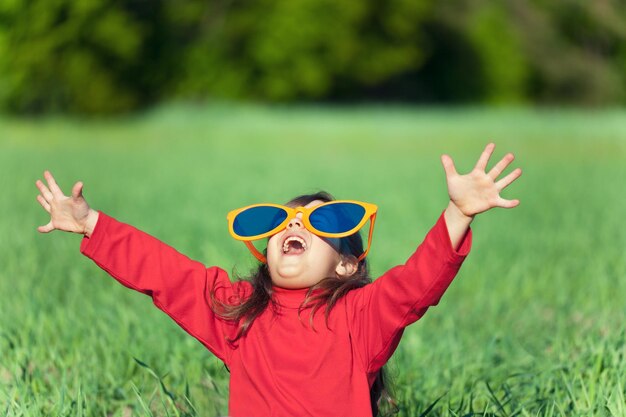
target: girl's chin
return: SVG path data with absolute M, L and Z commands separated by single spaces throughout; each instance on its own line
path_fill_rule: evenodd
M 277 274 L 281 280 L 294 280 L 300 277 L 303 270 L 302 266 L 296 265 L 282 265 L 276 270 Z

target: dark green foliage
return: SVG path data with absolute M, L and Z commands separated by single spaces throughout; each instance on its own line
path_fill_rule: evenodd
M 18 113 L 37 113 L 53 111 L 92 113 L 125 112 L 164 100 L 181 99 L 230 98 L 285 102 L 301 100 L 396 100 L 426 102 L 467 102 L 512 103 L 535 102 L 586 104 L 591 105 L 624 103 L 626 95 L 626 5 L 615 0 L 594 1 L 568 0 L 553 2 L 547 0 L 494 2 L 483 0 L 394 0 L 344 1 L 322 0 L 212 0 L 115 0 L 7 0 L 0 2 L 0 108 Z
M 119 5 L 111 5 L 105 0 L 87 0 L 78 2 L 69 0 L 11 0 L 0 3 L 0 104 L 9 110 L 17 112 L 34 112 L 62 110 L 86 112 L 102 112 L 131 110 L 142 103 L 142 97 L 132 77 L 147 25 L 136 19 Z
M 626 3 L 608 0 L 604 1 L 590 2 L 579 0 L 570 0 L 555 2 L 537 0 L 531 3 L 516 2 L 516 22 L 526 35 L 524 38 L 525 50 L 530 62 L 533 76 L 531 95 L 543 101 L 554 101 L 592 104 L 615 103 L 625 102 L 626 72 L 625 57 L 626 39 Z
M 422 3 L 405 0 L 361 2 L 338 2 L 331 0 L 257 0 L 245 3 L 226 3 L 212 12 L 199 28 L 198 37 L 190 46 L 184 59 L 185 66 L 174 92 L 184 96 L 199 94 L 274 100 L 282 101 L 286 100 L 320 98 L 362 85 L 372 85 L 400 73 L 417 68 L 420 62 L 419 26 L 427 9 Z
M 526 100 L 526 82 L 528 78 L 528 62 L 522 47 L 523 36 L 515 25 L 509 9 L 504 3 L 480 1 L 455 0 L 439 3 L 425 26 L 427 45 L 426 59 L 423 67 L 414 76 L 420 80 L 421 91 L 416 91 L 417 98 L 444 102 L 471 101 L 502 102 L 518 102 Z
M 491 2 L 484 0 L 453 0 L 438 3 L 425 26 L 428 49 L 424 66 L 414 75 L 421 80 L 422 92 L 428 99 L 451 101 L 465 100 L 495 102 L 522 102 L 526 101 L 568 103 L 593 105 L 624 102 L 626 81 L 626 5 L 616 1 L 589 2 L 578 0 L 567 0 L 555 2 L 537 0 L 533 2 L 518 0 L 506 2 Z

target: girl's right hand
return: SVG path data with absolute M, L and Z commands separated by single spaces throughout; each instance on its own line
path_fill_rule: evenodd
M 44 226 L 40 226 L 36 229 L 42 233 L 47 233 L 55 230 L 59 230 L 83 234 L 89 237 L 93 231 L 98 218 L 98 212 L 89 207 L 82 194 L 83 182 L 78 182 L 73 186 L 71 196 L 65 196 L 52 175 L 49 171 L 45 171 L 44 176 L 48 183 L 49 188 L 40 180 L 36 180 L 36 185 L 40 192 L 37 196 L 37 200 L 41 205 L 50 215 L 50 222 Z

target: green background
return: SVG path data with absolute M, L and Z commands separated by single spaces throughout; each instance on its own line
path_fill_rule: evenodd
M 439 159 L 442 152 L 452 156 L 459 172 L 468 172 L 489 140 L 498 144 L 490 166 L 510 151 L 517 157 L 510 169 L 521 166 L 524 175 L 503 192 L 504 198 L 519 198 L 522 204 L 513 210 L 497 209 L 481 215 L 473 222 L 474 242 L 472 251 L 441 303 L 408 329 L 389 367 L 402 416 L 418 416 L 441 397 L 428 416 L 625 416 L 626 229 L 624 222 L 626 163 L 626 113 L 622 110 L 595 111 L 535 109 L 421 109 L 397 107 L 270 107 L 218 104 L 203 107 L 167 106 L 142 115 L 110 120 L 0 118 L 0 177 L 4 191 L 0 206 L 0 411 L 7 416 L 69 415 L 109 416 L 226 415 L 228 371 L 213 356 L 154 307 L 149 298 L 122 287 L 79 252 L 80 236 L 62 233 L 40 234 L 35 229 L 49 220 L 37 202 L 35 182 L 49 168 L 66 194 L 77 180 L 85 182 L 85 197 L 93 207 L 151 233 L 192 258 L 244 276 L 254 264 L 245 247 L 228 236 L 225 215 L 231 209 L 260 201 L 283 202 L 297 194 L 325 189 L 339 198 L 359 199 L 380 205 L 370 258 L 374 278 L 408 257 L 447 205 L 445 178 Z

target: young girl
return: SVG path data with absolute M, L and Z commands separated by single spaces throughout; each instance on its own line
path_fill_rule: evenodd
M 519 200 L 505 200 L 498 194 L 522 174 L 520 168 L 497 180 L 514 156 L 509 153 L 487 173 L 486 167 L 495 145 L 488 144 L 471 173 L 459 176 L 450 157 L 444 154 L 441 158 L 446 175 L 450 202 L 422 243 L 404 265 L 396 266 L 371 283 L 368 276 L 366 259 L 376 214 L 376 205 L 354 201 L 334 201 L 326 192 L 298 197 L 286 205 L 260 204 L 233 211 L 228 216 L 229 229 L 233 237 L 244 242 L 261 263 L 251 280 L 232 283 L 223 268 L 205 266 L 186 257 L 157 239 L 88 206 L 82 195 L 83 183 L 75 183 L 70 197 L 66 197 L 48 170 L 44 174 L 48 186 L 37 180 L 38 201 L 51 216 L 51 222 L 37 229 L 42 233 L 56 229 L 83 234 L 80 250 L 122 284 L 152 297 L 155 304 L 225 363 L 231 372 L 229 410 L 230 416 L 371 416 L 377 413 L 376 399 L 380 396 L 381 369 L 397 347 L 405 327 L 419 319 L 430 306 L 436 305 L 456 274 L 471 247 L 470 225 L 475 215 L 495 207 L 513 208 L 519 204 Z M 370 221 L 368 244 L 365 249 L 357 231 Z M 259 252 L 250 242 L 268 237 L 265 253 Z

